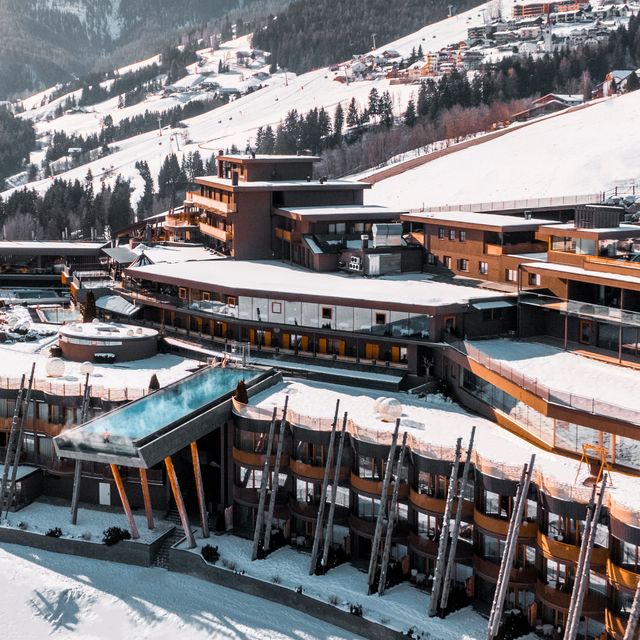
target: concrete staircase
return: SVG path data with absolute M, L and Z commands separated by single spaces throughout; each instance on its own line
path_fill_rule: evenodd
M 168 570 L 169 566 L 169 549 L 181 539 L 185 534 L 179 515 L 177 508 L 174 507 L 170 510 L 165 519 L 175 525 L 173 531 L 165 538 L 154 559 L 152 566 L 154 566 Z

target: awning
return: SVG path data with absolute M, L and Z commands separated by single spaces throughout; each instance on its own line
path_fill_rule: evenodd
M 472 307 L 479 310 L 495 309 L 502 308 L 507 308 L 515 306 L 515 301 L 511 300 L 498 300 L 494 301 L 490 301 L 478 302 L 472 304 Z
M 136 313 L 140 308 L 132 304 L 127 300 L 120 296 L 116 295 L 111 295 L 107 296 L 102 296 L 96 300 L 96 307 L 103 310 L 129 317 Z

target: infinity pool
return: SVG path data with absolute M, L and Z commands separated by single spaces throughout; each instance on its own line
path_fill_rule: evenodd
M 145 439 L 166 429 L 178 421 L 183 421 L 234 390 L 241 379 L 247 380 L 259 375 L 259 371 L 235 368 L 207 368 L 171 385 L 62 434 L 56 438 L 59 447 L 66 450 L 71 449 L 128 455 L 136 455 L 137 447 L 141 445 Z

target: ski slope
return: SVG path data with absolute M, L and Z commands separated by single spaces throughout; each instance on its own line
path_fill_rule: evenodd
M 187 127 L 161 137 L 157 132 L 147 133 L 116 143 L 117 152 L 55 176 L 67 180 L 83 180 L 90 168 L 94 178 L 94 188 L 99 189 L 102 181 L 113 182 L 118 174 L 132 181 L 134 203 L 141 194 L 143 183 L 134 167 L 137 160 L 147 160 L 153 176 L 157 174 L 165 157 L 170 153 L 184 154 L 198 149 L 205 158 L 220 149 L 225 149 L 234 144 L 241 149 L 255 139 L 257 127 L 269 125 L 275 127 L 293 108 L 303 113 L 315 107 L 327 109 L 332 114 L 339 102 L 345 109 L 353 97 L 363 107 L 373 86 L 381 93 L 387 90 L 391 93 L 396 114 L 403 112 L 409 99 L 418 93 L 415 85 L 391 85 L 390 80 L 358 81 L 347 84 L 334 80 L 344 72 L 321 68 L 298 76 L 283 73 L 273 74 L 265 88 L 243 96 L 219 108 L 185 121 Z M 58 103 L 66 100 L 65 95 L 50 104 L 27 112 L 36 121 L 38 132 L 64 130 L 68 133 L 85 133 L 99 131 L 100 120 L 109 112 L 116 121 L 149 110 L 160 110 L 175 106 L 177 97 L 161 98 L 155 96 L 127 109 L 117 109 L 117 98 L 95 106 L 93 113 L 66 115 L 48 122 L 42 118 Z M 425 27 L 414 33 L 379 47 L 378 52 L 393 48 L 404 55 L 421 45 L 426 52 L 465 39 L 468 27 L 483 23 L 483 8 L 489 9 L 487 4 Z M 233 59 L 236 51 L 249 48 L 248 36 L 224 43 L 214 55 L 205 55 L 209 64 L 217 65 L 218 60 Z M 43 193 L 50 185 L 51 181 L 47 179 L 26 185 Z M 216 76 L 216 80 L 228 78 L 228 74 Z M 8 197 L 10 190 L 1 194 Z
M 360 640 L 351 634 L 287 607 L 210 584 L 200 580 L 156 568 L 142 568 L 62 555 L 13 545 L 0 545 L 0 588 L 3 599 L 3 635 L 14 640 L 27 640 L 50 637 L 90 640 L 119 640 L 125 637 L 140 640 L 167 640 L 175 638 L 196 640 Z
M 365 195 L 365 202 L 395 207 L 416 208 L 533 198 L 590 194 L 609 189 L 615 182 L 640 179 L 640 128 L 636 123 L 640 121 L 640 91 L 633 93 L 601 100 L 583 109 L 542 119 L 528 126 L 520 127 L 503 136 L 451 154 L 376 183 Z

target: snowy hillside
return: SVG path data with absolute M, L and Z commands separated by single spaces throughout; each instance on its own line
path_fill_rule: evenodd
M 117 143 L 118 151 L 106 157 L 73 169 L 57 176 L 66 179 L 83 179 L 90 168 L 94 176 L 94 186 L 99 189 L 101 180 L 114 180 L 118 173 L 132 180 L 132 186 L 138 190 L 133 196 L 134 201 L 138 198 L 142 184 L 135 168 L 135 161 L 146 160 L 149 164 L 152 175 L 156 175 L 166 155 L 173 152 L 180 155 L 198 149 L 204 157 L 234 144 L 241 148 L 254 138 L 258 126 L 276 125 L 292 109 L 304 112 L 316 107 L 325 107 L 331 114 L 339 102 L 345 107 L 353 97 L 364 106 L 371 88 L 375 86 L 379 92 L 389 90 L 394 100 L 394 111 L 399 115 L 418 88 L 413 85 L 392 85 L 389 79 L 344 83 L 335 80 L 345 72 L 340 68 L 334 71 L 324 68 L 300 75 L 278 73 L 261 82 L 265 87 L 218 108 L 186 121 L 187 128 L 176 130 L 173 136 L 163 135 L 161 139 L 156 132 L 143 134 Z M 158 95 L 151 96 L 141 103 L 125 109 L 117 109 L 117 98 L 96 105 L 87 112 L 70 114 L 48 121 L 46 117 L 69 96 L 64 96 L 44 106 L 40 106 L 44 91 L 38 100 L 32 98 L 24 103 L 27 111 L 23 116 L 34 120 L 38 134 L 62 130 L 69 134 L 99 132 L 103 116 L 110 114 L 116 123 L 123 118 L 150 111 L 161 111 L 194 99 L 203 99 L 201 94 L 191 92 L 169 97 Z M 383 45 L 378 50 L 393 49 L 404 55 L 421 45 L 425 49 L 433 49 L 463 39 L 469 26 L 483 24 L 482 6 L 424 28 L 397 41 Z M 246 36 L 223 44 L 219 51 L 205 50 L 197 53 L 208 67 L 216 68 L 220 60 L 234 60 L 236 52 L 249 49 L 249 40 Z M 228 87 L 237 86 L 252 80 L 249 75 L 238 71 L 234 73 L 216 75 L 215 80 Z M 51 185 L 48 179 L 27 185 L 43 192 Z M 189 70 L 195 74 L 199 68 L 194 67 Z
M 539 120 L 496 139 L 451 154 L 377 183 L 365 196 L 368 202 L 390 206 L 417 209 L 424 207 L 567 195 L 583 195 L 607 190 L 617 182 L 640 179 L 640 127 L 635 125 L 640 119 L 640 91 L 596 102 L 584 109 Z

